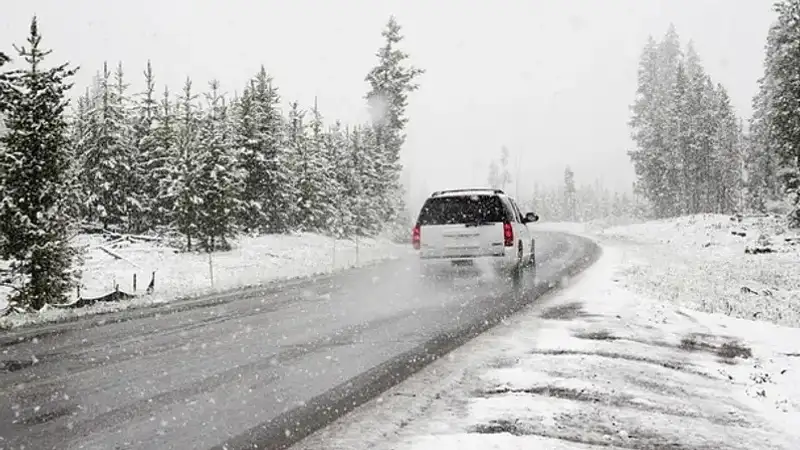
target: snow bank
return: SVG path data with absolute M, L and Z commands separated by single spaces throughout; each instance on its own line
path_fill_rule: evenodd
M 734 217 L 719 215 L 696 215 L 680 218 L 605 229 L 595 235 L 605 242 L 626 245 L 631 249 L 632 257 L 639 263 L 630 267 L 629 285 L 636 291 L 662 301 L 706 312 L 721 313 L 739 318 L 765 320 L 778 324 L 800 327 L 800 234 L 788 231 L 782 218 L 771 217 Z
M 325 236 L 307 233 L 285 235 L 272 235 L 240 238 L 233 250 L 210 255 L 203 253 L 180 253 L 175 249 L 152 242 L 136 240 L 121 240 L 107 241 L 98 235 L 81 235 L 78 239 L 79 244 L 87 249 L 83 269 L 81 297 L 94 298 L 110 293 L 118 286 L 121 291 L 143 295 L 155 273 L 153 294 L 129 301 L 101 304 L 74 310 L 48 308 L 36 314 L 12 314 L 0 320 L 0 328 L 19 326 L 25 324 L 52 321 L 74 316 L 104 312 L 165 302 L 180 297 L 197 296 L 225 290 L 257 285 L 276 280 L 322 274 L 399 257 L 410 251 L 407 246 L 396 244 L 384 239 L 360 239 L 356 241 L 335 240 Z
M 687 310 L 640 295 L 626 287 L 635 273 L 630 269 L 638 264 L 636 246 L 605 244 L 603 258 L 564 291 L 482 335 L 336 423 L 301 442 L 297 449 L 513 449 L 663 448 L 800 449 L 800 386 L 796 383 L 800 362 L 800 329 Z

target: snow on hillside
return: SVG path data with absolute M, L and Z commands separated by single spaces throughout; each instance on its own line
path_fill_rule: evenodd
M 209 254 L 201 253 L 179 253 L 176 249 L 155 243 L 136 240 L 122 240 L 108 241 L 97 235 L 80 235 L 77 244 L 86 248 L 81 294 L 85 298 L 94 298 L 113 292 L 116 287 L 127 293 L 143 294 L 155 273 L 154 294 L 132 300 L 103 304 L 72 310 L 48 308 L 36 314 L 12 314 L 0 319 L 0 329 L 29 323 L 57 320 L 63 317 L 88 314 L 164 302 L 180 297 L 195 296 L 265 283 L 275 280 L 315 275 L 372 263 L 381 260 L 399 257 L 410 250 L 407 246 L 399 245 L 384 239 L 359 239 L 357 247 L 355 241 L 335 240 L 325 236 L 308 233 L 240 238 L 232 251 Z M 134 291 L 134 273 L 137 277 Z
M 744 249 L 759 240 L 730 234 L 731 230 L 770 235 L 774 242 L 790 237 L 774 220 L 750 219 L 734 223 L 722 216 L 704 216 L 615 228 L 599 234 L 598 228 L 570 225 L 572 231 L 595 236 L 605 250 L 599 263 L 574 280 L 572 286 L 510 319 L 448 355 L 325 430 L 316 433 L 298 446 L 298 450 L 323 449 L 506 449 L 671 448 L 800 449 L 800 386 L 796 383 L 800 367 L 800 329 L 696 310 L 703 298 L 708 310 L 736 301 L 743 303 L 733 311 L 744 311 L 755 306 L 750 296 L 726 300 L 726 293 L 739 288 L 740 274 L 772 281 L 771 289 L 780 289 L 782 306 L 788 307 L 792 280 L 783 279 L 786 261 L 798 253 L 791 244 L 776 246 L 782 253 L 747 255 Z M 728 260 L 749 258 L 749 264 Z M 564 224 L 541 227 L 565 229 Z
M 631 257 L 639 263 L 631 267 L 630 288 L 659 300 L 705 312 L 720 313 L 740 318 L 764 320 L 779 324 L 800 327 L 800 279 L 797 275 L 800 264 L 800 232 L 787 229 L 784 218 L 773 216 L 734 216 L 707 214 L 616 226 L 607 221 L 594 221 L 587 223 L 543 223 L 538 226 L 542 230 L 563 231 L 586 236 L 616 245 L 623 245 L 633 250 Z
M 602 239 L 629 245 L 638 249 L 634 254 L 639 263 L 631 268 L 631 287 L 658 300 L 707 312 L 720 313 L 740 318 L 764 320 L 800 328 L 800 234 L 787 230 L 782 219 L 771 217 L 734 217 L 719 215 L 699 215 L 606 229 L 597 235 Z

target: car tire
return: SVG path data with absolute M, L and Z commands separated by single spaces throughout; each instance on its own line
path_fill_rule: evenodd
M 528 264 L 530 267 L 535 268 L 536 266 L 535 245 L 535 241 L 531 240 L 531 252 Z
M 524 268 L 525 265 L 523 261 L 523 252 L 522 245 L 518 245 L 518 250 L 517 261 L 513 267 L 511 273 L 511 278 L 512 284 L 516 287 L 520 287 L 523 276 Z

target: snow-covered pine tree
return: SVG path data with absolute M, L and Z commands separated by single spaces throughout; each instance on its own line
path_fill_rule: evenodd
M 567 166 L 564 173 L 564 193 L 563 202 L 564 206 L 563 210 L 566 215 L 566 220 L 570 221 L 574 221 L 578 220 L 577 215 L 577 201 L 576 194 L 577 194 L 574 177 L 574 173 L 571 168 Z
M 510 153 L 508 148 L 505 145 L 501 147 L 500 164 L 501 189 L 505 190 L 508 185 L 512 182 L 512 180 L 509 168 L 509 163 Z
M 774 81 L 768 71 L 759 81 L 759 90 L 753 100 L 753 115 L 750 120 L 747 141 L 746 167 L 747 179 L 746 185 L 747 193 L 746 201 L 748 208 L 762 213 L 766 212 L 769 203 L 780 198 L 782 189 L 777 175 L 779 163 L 778 159 L 777 142 L 773 139 L 769 116 L 772 105 L 771 97 L 774 91 Z M 768 52 L 767 60 L 771 59 Z
M 231 111 L 233 126 L 233 131 L 236 141 L 238 160 L 238 166 L 241 170 L 243 175 L 242 207 L 238 221 L 240 228 L 248 233 L 266 230 L 267 219 L 262 202 L 262 194 L 257 185 L 257 181 L 264 178 L 264 166 L 263 157 L 259 157 L 259 151 L 258 128 L 255 117 L 256 113 L 255 99 L 252 80 L 244 89 L 242 94 L 232 105 Z
M 617 218 L 621 218 L 626 215 L 625 206 L 622 194 L 615 192 L 613 198 L 611 212 L 612 217 Z
M 65 64 L 50 68 L 43 67 L 43 61 L 50 51 L 42 48 L 36 16 L 31 22 L 28 46 L 18 48 L 19 54 L 28 64 L 27 68 L 4 74 L 8 89 L 3 89 L 0 98 L 0 107 L 8 132 L 0 138 L 0 179 L 4 179 L 2 197 L 0 201 L 0 233 L 7 238 L 2 241 L 1 257 L 12 260 L 12 271 L 23 284 L 12 299 L 38 310 L 47 304 L 62 303 L 75 284 L 78 275 L 74 268 L 77 251 L 69 242 L 74 219 L 70 214 L 68 191 L 71 187 L 69 173 L 73 158 L 69 151 L 68 125 L 64 116 L 68 101 L 65 94 L 71 87 L 67 80 L 77 71 Z
M 326 192 L 328 196 L 328 201 L 332 208 L 330 219 L 328 226 L 332 235 L 338 238 L 342 238 L 353 235 L 353 215 L 347 189 L 355 177 L 352 164 L 352 159 L 348 152 L 348 138 L 341 122 L 337 121 L 326 132 L 324 142 L 325 159 L 328 161 L 325 178 L 327 181 Z
M 390 191 L 384 190 L 386 180 L 381 176 L 385 174 L 386 162 L 385 155 L 378 141 L 377 130 L 370 124 L 366 124 L 359 129 L 361 134 L 360 138 L 359 159 L 360 167 L 356 168 L 362 190 L 361 202 L 365 209 L 362 214 L 364 219 L 360 228 L 360 234 L 367 236 L 374 236 L 387 228 L 386 223 L 396 228 L 401 225 L 402 217 L 394 207 L 387 208 L 394 200 L 385 196 L 382 197 L 374 193 L 387 192 L 395 192 L 398 198 L 402 197 L 402 189 Z
M 511 177 L 508 165 L 509 163 L 510 152 L 506 146 L 502 146 L 499 159 L 490 161 L 488 176 L 487 179 L 490 187 L 494 189 L 505 189 L 508 184 L 511 183 Z
M 346 195 L 351 201 L 349 208 L 353 215 L 353 231 L 355 235 L 368 236 L 375 232 L 380 224 L 378 220 L 378 213 L 385 213 L 384 205 L 380 203 L 382 199 L 375 196 L 375 186 L 378 182 L 378 176 L 375 170 L 375 144 L 370 132 L 371 125 L 361 127 L 357 126 L 352 128 L 348 134 L 350 163 L 354 175 L 346 187 Z
M 82 169 L 84 165 L 83 159 L 88 153 L 89 149 L 93 143 L 92 139 L 94 103 L 95 95 L 96 91 L 91 88 L 87 87 L 82 95 L 77 99 L 77 103 L 74 109 L 69 122 L 69 135 L 70 150 L 75 158 L 75 168 L 79 183 L 82 177 Z M 89 211 L 86 206 L 89 194 L 80 184 L 76 193 L 76 207 L 78 211 L 77 217 L 82 219 L 89 216 Z
M 689 155 L 692 150 L 694 138 L 691 122 L 691 105 L 689 87 L 689 81 L 683 63 L 679 61 L 671 91 L 671 99 L 667 105 L 669 117 L 667 127 L 667 144 L 661 152 L 660 158 L 664 165 L 664 171 L 662 175 L 664 182 L 664 191 L 662 195 L 664 202 L 666 217 L 672 217 L 690 213 L 691 206 L 688 201 L 692 186 L 685 186 L 691 175 L 691 167 L 689 163 Z
M 690 138 L 687 114 L 686 96 L 689 87 L 681 47 L 680 39 L 674 25 L 671 23 L 664 37 L 657 47 L 657 74 L 655 90 L 658 100 L 654 106 L 656 110 L 656 126 L 663 129 L 663 140 L 657 148 L 660 169 L 655 172 L 656 177 L 661 178 L 661 191 L 658 195 L 665 216 L 677 216 L 686 210 L 683 200 L 684 188 L 683 184 L 684 158 L 683 146 Z
M 148 180 L 153 184 L 146 186 L 147 195 L 152 195 L 148 222 L 156 229 L 161 227 L 168 226 L 174 222 L 175 200 L 171 188 L 174 170 L 178 162 L 177 135 L 177 121 L 175 107 L 172 102 L 169 89 L 165 86 L 162 98 L 156 111 L 153 133 L 154 146 L 152 156 L 148 162 L 153 171 L 148 174 Z
M 224 97 L 220 92 L 218 80 L 210 81 L 210 91 L 206 96 L 207 104 L 200 124 L 195 161 L 197 173 L 194 179 L 193 191 L 196 198 L 197 235 L 204 250 L 210 253 L 218 249 L 226 250 L 230 248 L 229 239 L 236 235 L 236 219 L 239 213 L 241 185 L 242 178 L 237 165 L 235 150 L 236 145 L 227 115 L 227 108 Z
M 261 154 L 267 157 L 265 161 L 266 175 L 266 184 L 261 186 L 262 194 L 266 209 L 269 231 L 275 233 L 285 233 L 291 230 L 295 224 L 297 191 L 294 182 L 291 151 L 286 144 L 286 122 L 279 108 L 280 98 L 271 78 L 267 76 L 263 66 L 255 78 L 256 121 L 261 127 Z
M 487 180 L 489 185 L 492 189 L 501 189 L 502 183 L 502 178 L 500 174 L 501 172 L 499 164 L 497 160 L 492 159 L 489 164 Z
M 293 181 L 292 185 L 296 200 L 292 206 L 292 228 L 297 228 L 303 230 L 316 230 L 322 216 L 318 217 L 319 191 L 321 184 L 321 162 L 319 158 L 318 147 L 313 150 L 305 118 L 306 112 L 300 109 L 299 102 L 290 102 L 285 135 L 286 139 L 285 146 L 286 150 L 291 157 L 290 164 L 293 170 Z
M 370 84 L 370 90 L 366 95 L 375 137 L 375 145 L 382 159 L 374 161 L 380 171 L 377 175 L 380 181 L 377 192 L 372 193 L 384 201 L 383 212 L 388 221 L 400 221 L 405 207 L 400 179 L 402 168 L 400 157 L 401 148 L 405 140 L 405 128 L 408 121 L 406 114 L 408 94 L 418 89 L 418 85 L 415 80 L 425 72 L 421 69 L 407 64 L 408 55 L 397 47 L 403 39 L 400 26 L 392 15 L 382 33 L 384 44 L 377 52 L 378 64 L 370 70 L 365 79 Z
M 792 208 L 788 218 L 790 227 L 800 227 L 800 143 L 800 87 L 800 0 L 780 0 L 775 3 L 775 9 L 779 16 L 772 26 L 768 38 L 764 78 L 768 80 L 769 84 L 761 83 L 762 90 L 769 87 L 770 91 L 765 97 L 770 99 L 765 112 L 771 146 L 776 151 L 778 166 L 778 178 L 781 182 Z
M 131 221 L 132 229 L 137 232 L 153 230 L 159 222 L 158 211 L 159 186 L 165 174 L 165 167 L 169 162 L 161 152 L 156 133 L 158 123 L 159 105 L 155 90 L 155 77 L 149 60 L 144 71 L 145 89 L 136 97 L 134 131 L 134 139 L 137 174 L 134 195 L 138 203 L 138 211 Z
M 542 208 L 541 187 L 539 182 L 535 181 L 530 195 L 530 199 L 526 202 L 529 209 L 528 210 L 538 213 L 541 217 Z
M 176 164 L 171 168 L 169 188 L 169 195 L 174 201 L 173 221 L 178 231 L 186 237 L 186 251 L 193 251 L 194 239 L 199 233 L 199 209 L 202 205 L 202 200 L 197 191 L 198 164 L 197 155 L 200 122 L 198 109 L 195 103 L 197 98 L 192 89 L 192 81 L 188 76 L 181 94 L 177 102 L 178 113 L 177 113 L 175 142 L 176 154 Z
M 681 107 L 684 117 L 681 123 L 683 129 L 681 134 L 685 139 L 682 143 L 681 151 L 683 168 L 682 195 L 683 212 L 692 214 L 704 212 L 712 212 L 714 208 L 713 192 L 715 188 L 713 156 L 713 137 L 717 127 L 714 114 L 714 89 L 691 42 L 687 48 L 684 66 L 687 86 Z
M 740 193 L 743 188 L 742 183 L 742 131 L 726 90 L 722 85 L 718 84 L 714 92 L 714 104 L 712 110 L 714 117 L 713 121 L 716 126 L 713 137 L 713 155 L 712 159 L 714 168 L 711 178 L 713 182 L 710 191 L 713 196 L 709 212 L 724 213 L 732 213 L 737 211 Z
M 658 67 L 659 75 L 658 82 L 662 91 L 668 96 L 670 87 L 675 84 L 678 72 L 678 66 L 684 61 L 684 55 L 679 37 L 674 24 L 670 24 L 666 33 L 657 48 Z
M 663 176 L 666 168 L 665 154 L 667 150 L 667 121 L 666 114 L 669 104 L 661 77 L 658 43 L 650 36 L 641 56 L 638 74 L 638 85 L 629 125 L 632 130 L 632 137 L 637 147 L 629 152 L 642 194 L 653 204 L 657 216 L 666 217 L 669 213 L 670 205 L 669 186 Z
M 120 196 L 122 203 L 119 207 L 121 214 L 123 229 L 130 232 L 136 232 L 143 231 L 146 200 L 142 195 L 144 172 L 140 165 L 141 161 L 137 146 L 135 105 L 128 93 L 129 84 L 125 80 L 125 75 L 121 61 L 114 73 L 114 83 L 115 99 L 119 106 L 122 117 L 120 135 L 122 153 L 121 158 L 128 169 L 120 183 L 122 191 Z
M 91 122 L 90 141 L 83 150 L 82 184 L 88 193 L 86 198 L 90 216 L 86 219 L 100 222 L 104 228 L 113 227 L 127 228 L 131 211 L 135 209 L 131 198 L 133 173 L 135 169 L 135 157 L 132 138 L 132 130 L 127 99 L 125 95 L 125 86 L 119 69 L 114 81 L 106 63 L 99 79 L 97 97 L 94 102 L 95 108 L 92 114 Z
M 661 217 L 726 210 L 730 209 L 730 201 L 721 206 L 717 187 L 724 182 L 725 196 L 730 196 L 738 187 L 734 174 L 728 167 L 736 161 L 725 160 L 725 167 L 717 160 L 720 153 L 731 157 L 729 145 L 724 152 L 716 144 L 722 145 L 721 135 L 739 138 L 735 133 L 719 131 L 722 121 L 729 124 L 733 112 L 728 108 L 729 115 L 720 115 L 717 110 L 718 98 L 717 89 L 703 69 L 700 59 L 690 42 L 685 53 L 681 51 L 679 37 L 671 25 L 662 42 L 657 43 L 650 37 L 640 60 L 638 89 L 630 123 L 637 148 L 629 153 L 638 179 L 637 190 L 651 203 L 654 216 Z
M 6 94 L 11 87 L 8 78 L 4 73 L 0 72 L 0 102 L 4 99 L 8 102 L 8 98 Z M 0 69 L 7 63 L 11 61 L 10 57 L 6 54 L 0 50 Z M 2 119 L 3 117 L 2 109 L 2 105 L 0 105 L 0 126 L 2 126 L 4 131 L 5 127 Z
M 284 143 L 284 121 L 279 108 L 280 98 L 271 78 L 263 66 L 244 91 L 238 108 L 237 133 L 240 140 L 240 166 L 244 171 L 244 190 L 243 195 L 244 207 L 241 222 L 245 230 L 272 233 L 282 233 L 290 230 L 292 217 L 291 212 L 295 201 L 290 192 L 291 173 L 287 165 Z
M 296 173 L 300 178 L 297 183 L 299 195 L 300 218 L 304 220 L 306 228 L 321 231 L 326 231 L 330 229 L 330 221 L 335 215 L 336 208 L 331 199 L 337 195 L 337 189 L 332 168 L 336 162 L 330 159 L 326 145 L 327 134 L 325 133 L 323 117 L 315 100 L 308 125 L 304 159 L 297 162 L 303 166 L 296 166 Z
M 0 156 L 5 153 L 4 145 L 1 138 L 7 134 L 7 127 L 5 123 L 5 113 L 11 106 L 10 90 L 12 88 L 9 83 L 8 76 L 4 72 L 0 71 Z M 0 51 L 0 69 L 11 60 L 4 52 Z M 0 250 L 6 247 L 7 238 L 3 232 L 2 228 L 0 228 Z M 5 177 L 0 175 L 0 199 L 2 199 L 5 191 L 4 187 Z
M 547 191 L 545 197 L 547 206 L 550 211 L 550 216 L 555 220 L 569 220 L 565 211 L 563 187 L 553 187 Z

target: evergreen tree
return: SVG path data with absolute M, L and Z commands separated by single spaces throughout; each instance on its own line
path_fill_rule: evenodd
M 137 171 L 134 190 L 138 203 L 138 211 L 131 224 L 134 231 L 141 232 L 153 228 L 160 223 L 157 203 L 160 192 L 159 187 L 163 179 L 168 161 L 164 154 L 160 152 L 160 148 L 156 133 L 158 124 L 159 106 L 155 90 L 155 79 L 150 61 L 148 61 L 144 72 L 145 90 L 138 95 L 136 105 L 136 117 L 134 125 L 134 143 L 136 150 L 136 163 Z
M 19 55 L 29 64 L 26 69 L 5 73 L 2 78 L 6 85 L 0 94 L 0 110 L 4 115 L 8 132 L 0 138 L 0 177 L 3 181 L 3 190 L 0 202 L 0 234 L 6 237 L 1 241 L 0 257 L 12 260 L 12 272 L 24 283 L 11 300 L 38 310 L 46 304 L 62 303 L 78 278 L 72 267 L 78 254 L 69 242 L 70 230 L 73 221 L 67 193 L 70 188 L 70 166 L 73 160 L 68 143 L 68 124 L 64 116 L 68 101 L 65 94 L 71 87 L 67 80 L 77 72 L 66 63 L 53 68 L 43 68 L 43 61 L 51 51 L 41 48 L 41 37 L 35 16 L 31 23 L 28 45 L 18 49 Z
M 294 225 L 296 205 L 296 190 L 293 181 L 292 155 L 286 144 L 285 121 L 278 106 L 280 99 L 271 79 L 262 68 L 255 80 L 256 121 L 261 127 L 261 154 L 265 157 L 263 164 L 265 183 L 259 188 L 266 208 L 267 226 L 266 231 L 274 233 L 284 233 L 290 231 Z
M 99 80 L 90 125 L 91 135 L 82 155 L 81 160 L 84 165 L 81 172 L 83 185 L 87 192 L 86 198 L 88 211 L 87 219 L 100 221 L 105 229 L 111 226 L 128 228 L 130 215 L 136 210 L 132 192 L 136 167 L 131 125 L 121 68 L 117 71 L 114 81 L 108 67 L 105 63 Z
M 175 199 L 172 189 L 172 183 L 175 178 L 174 171 L 179 159 L 177 144 L 177 121 L 175 107 L 171 101 L 169 89 L 165 87 L 162 98 L 156 110 L 152 133 L 153 142 L 151 155 L 147 160 L 148 177 L 145 186 L 145 195 L 152 195 L 149 211 L 148 223 L 153 227 L 168 226 L 174 222 Z
M 488 178 L 487 178 L 489 186 L 493 189 L 501 189 L 502 183 L 502 178 L 500 174 L 500 170 L 499 163 L 494 159 L 490 162 L 489 169 Z
M 0 73 L 0 99 L 5 99 L 3 100 L 8 101 L 8 90 L 12 88 L 9 83 L 8 76 L 1 72 Z M 4 52 L 0 51 L 0 69 L 7 63 L 11 61 L 10 57 L 7 56 Z M 2 110 L 0 110 L 0 119 L 4 116 L 3 115 Z M 0 126 L 4 126 L 2 119 L 0 122 Z M 8 104 L 3 106 L 8 107 Z
M 370 126 L 362 127 L 357 126 L 348 132 L 349 142 L 349 147 L 347 151 L 351 157 L 349 162 L 353 176 L 345 187 L 345 195 L 349 200 L 348 208 L 353 214 L 353 233 L 362 236 L 369 235 L 376 231 L 379 223 L 378 212 L 385 213 L 384 205 L 377 202 L 372 194 L 375 190 L 374 186 L 378 184 L 379 176 L 375 169 L 375 147 L 373 137 L 370 133 Z
M 372 236 L 378 234 L 383 230 L 386 223 L 398 225 L 403 218 L 396 215 L 398 210 L 391 207 L 391 203 L 384 203 L 386 199 L 372 194 L 381 191 L 385 186 L 385 179 L 381 177 L 386 174 L 382 169 L 386 167 L 386 161 L 378 140 L 377 130 L 373 126 L 365 125 L 359 128 L 360 134 L 360 147 L 355 147 L 353 151 L 358 153 L 359 166 L 357 168 L 357 176 L 359 176 L 362 195 L 361 203 L 364 208 L 360 217 L 364 219 L 359 226 L 359 235 Z
M 510 153 L 506 146 L 502 146 L 499 160 L 494 160 L 490 161 L 488 180 L 490 186 L 494 189 L 505 189 L 507 184 L 511 183 L 511 178 L 508 166 Z
M 377 52 L 378 64 L 370 70 L 365 79 L 370 84 L 370 91 L 365 95 L 371 115 L 375 146 L 380 159 L 375 161 L 378 172 L 378 189 L 372 193 L 383 202 L 383 209 L 391 220 L 399 221 L 405 208 L 400 180 L 402 169 L 400 161 L 400 152 L 405 139 L 404 131 L 407 123 L 406 111 L 408 100 L 408 94 L 418 89 L 418 85 L 415 80 L 425 71 L 407 64 L 408 55 L 397 47 L 403 39 L 400 24 L 391 16 L 382 34 L 385 43 Z
M 668 139 L 666 127 L 666 116 L 669 103 L 661 78 L 658 43 L 650 36 L 642 54 L 638 75 L 638 85 L 635 102 L 632 107 L 633 114 L 629 123 L 633 131 L 632 136 L 637 148 L 629 152 L 643 195 L 651 201 L 659 216 L 666 216 L 671 208 L 671 196 L 668 191 L 669 187 L 665 175 L 667 163 L 665 159 Z
M 340 122 L 336 121 L 325 134 L 324 143 L 325 158 L 328 162 L 326 166 L 325 178 L 327 185 L 326 194 L 330 210 L 330 219 L 328 223 L 329 230 L 334 237 L 342 238 L 353 234 L 353 217 L 346 190 L 355 176 L 348 152 L 348 139 Z
M 800 77 L 800 28 L 798 22 L 800 15 L 800 0 L 780 0 L 774 5 L 779 17 L 771 28 L 768 38 L 765 65 L 765 75 L 761 83 L 761 96 L 765 103 L 760 111 L 766 124 L 770 145 L 765 151 L 774 150 L 777 169 L 777 176 L 790 200 L 792 207 L 789 217 L 789 224 L 793 227 L 800 227 L 800 143 Z
M 566 219 L 570 221 L 578 220 L 576 212 L 577 208 L 576 189 L 574 177 L 574 173 L 569 166 L 567 166 L 564 173 L 564 210 L 566 214 Z
M 625 200 L 624 196 L 617 192 L 614 195 L 611 212 L 612 216 L 618 218 L 622 217 L 626 215 Z
M 308 126 L 301 129 L 308 135 L 304 137 L 304 145 L 298 147 L 303 150 L 297 154 L 298 157 L 294 165 L 297 179 L 299 216 L 301 228 L 320 231 L 327 228 L 329 219 L 334 213 L 333 205 L 330 201 L 331 196 L 334 195 L 335 183 L 330 182 L 333 175 L 330 168 L 333 162 L 327 158 L 324 125 L 322 116 L 315 101 Z
M 10 101 L 9 89 L 12 89 L 9 83 L 8 77 L 4 72 L 0 71 L 0 138 L 1 138 L 7 133 L 7 129 L 4 118 L 4 112 L 8 110 L 11 106 L 8 102 Z M 0 68 L 7 63 L 10 62 L 10 58 L 0 50 Z M 0 229 L 0 249 L 5 248 L 6 246 L 6 237 Z M 5 189 L 4 187 L 5 181 L 4 177 L 0 176 L 0 196 L 4 195 Z M 0 156 L 5 153 L 3 146 L 2 139 L 0 139 Z
M 500 174 L 501 180 L 501 189 L 505 190 L 507 185 L 511 183 L 511 177 L 509 169 L 509 160 L 510 154 L 509 150 L 506 146 L 502 146 L 501 149 L 500 166 L 501 170 Z
M 94 92 L 91 88 L 86 88 L 83 95 L 79 97 L 69 125 L 69 141 L 71 152 L 77 158 L 73 169 L 78 179 L 78 183 L 82 178 L 82 169 L 84 165 L 84 158 L 89 154 L 89 150 L 93 144 L 93 115 L 95 106 L 94 101 Z M 90 216 L 90 211 L 86 206 L 88 203 L 88 191 L 79 184 L 75 193 L 75 203 L 77 210 L 77 217 L 82 219 Z
M 266 230 L 267 220 L 262 201 L 262 194 L 257 185 L 258 181 L 264 178 L 263 161 L 263 156 L 259 156 L 260 141 L 256 139 L 259 132 L 255 118 L 256 112 L 255 98 L 251 84 L 244 89 L 242 96 L 235 101 L 232 110 L 234 134 L 237 140 L 236 145 L 238 150 L 239 166 L 243 175 L 242 207 L 238 223 L 247 232 Z
M 174 224 L 177 228 L 186 238 L 186 249 L 192 252 L 194 243 L 193 238 L 197 237 L 199 232 L 200 208 L 202 204 L 202 199 L 197 190 L 197 179 L 200 172 L 197 157 L 200 124 L 199 112 L 195 103 L 197 97 L 192 90 L 192 81 L 187 76 L 182 93 L 178 100 L 178 113 L 176 127 L 175 145 L 176 151 L 176 163 L 171 172 L 168 195 L 172 200 L 174 207 L 173 216 Z
M 742 149 L 742 131 L 739 121 L 736 117 L 727 92 L 722 85 L 717 85 L 715 93 L 714 118 L 716 129 L 713 138 L 713 146 L 714 150 L 713 161 L 714 168 L 710 178 L 713 182 L 710 191 L 714 197 L 710 202 L 712 206 L 709 211 L 720 213 L 729 213 L 739 210 L 739 197 L 742 190 L 742 166 L 743 162 Z
M 142 191 L 144 179 L 144 173 L 137 143 L 136 128 L 135 106 L 133 101 L 128 95 L 129 84 L 126 82 L 122 63 L 119 63 L 114 73 L 114 82 L 115 100 L 119 106 L 121 114 L 120 127 L 120 159 L 127 170 L 120 181 L 119 185 L 121 190 L 120 194 L 121 202 L 119 206 L 120 212 L 120 221 L 124 229 L 130 232 L 136 232 L 144 230 L 144 219 L 146 200 L 142 195 Z
M 279 108 L 280 98 L 271 78 L 263 66 L 242 95 L 238 110 L 237 131 L 240 141 L 240 166 L 244 171 L 244 190 L 243 194 L 244 208 L 241 222 L 246 230 L 273 233 L 282 233 L 290 230 L 294 200 L 289 191 L 290 187 L 291 172 L 288 166 L 288 158 L 284 146 L 284 122 Z
M 211 81 L 210 92 L 206 95 L 207 105 L 203 115 L 199 130 L 196 155 L 196 174 L 194 178 L 193 193 L 196 197 L 197 233 L 205 250 L 211 253 L 217 249 L 230 249 L 228 239 L 235 236 L 241 184 L 241 177 L 239 173 L 235 151 L 235 141 L 227 116 L 227 108 L 224 97 L 220 94 L 218 81 Z
M 289 107 L 288 117 L 286 123 L 285 142 L 280 153 L 288 156 L 283 165 L 288 165 L 291 177 L 284 187 L 284 193 L 294 199 L 291 205 L 287 205 L 290 209 L 286 211 L 291 216 L 290 227 L 306 230 L 313 229 L 316 217 L 313 211 L 317 193 L 313 192 L 316 182 L 313 177 L 318 174 L 315 170 L 316 162 L 312 161 L 309 146 L 309 138 L 305 121 L 305 111 L 301 110 L 298 102 L 291 102 Z
M 773 86 L 774 81 L 768 72 L 759 81 L 759 91 L 753 99 L 753 115 L 750 121 L 746 161 L 747 182 L 746 186 L 748 194 L 747 199 L 749 208 L 762 213 L 766 212 L 767 203 L 780 198 L 781 188 L 777 175 L 779 163 L 777 155 L 776 142 L 773 138 L 769 120 L 769 111 L 771 107 L 771 96 L 774 91 Z
M 692 104 L 690 92 L 689 80 L 683 63 L 679 62 L 676 70 L 675 81 L 672 87 L 672 100 L 669 104 L 668 144 L 663 151 L 662 157 L 666 164 L 664 176 L 666 183 L 665 195 L 668 199 L 667 216 L 675 216 L 691 213 L 695 205 L 691 196 L 697 189 L 690 184 L 695 167 L 692 155 L 698 153 L 695 131 L 692 126 Z
M 636 190 L 651 203 L 654 214 L 658 218 L 705 212 L 731 212 L 737 209 L 738 194 L 741 190 L 741 132 L 724 88 L 714 85 L 702 67 L 700 59 L 690 42 L 685 53 L 681 51 L 680 42 L 674 27 L 670 27 L 662 42 L 657 43 L 651 37 L 647 42 L 640 63 L 637 94 L 632 110 L 631 126 L 636 149 L 629 153 L 638 179 Z
M 682 185 L 683 213 L 713 212 L 715 203 L 713 194 L 715 187 L 714 137 L 717 124 L 715 113 L 715 92 L 713 86 L 700 63 L 700 59 L 690 43 L 686 53 L 685 71 L 687 84 L 686 95 L 682 100 L 685 117 L 683 123 L 685 140 L 682 154 L 683 174 Z

